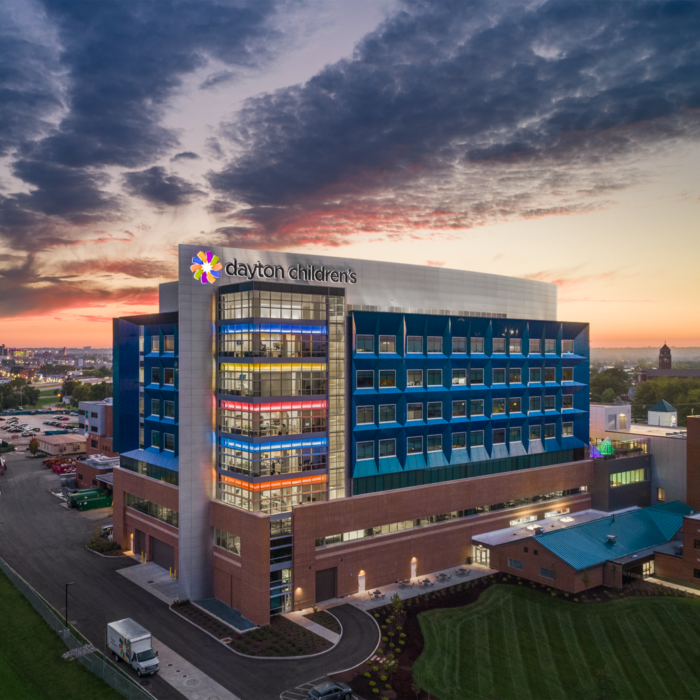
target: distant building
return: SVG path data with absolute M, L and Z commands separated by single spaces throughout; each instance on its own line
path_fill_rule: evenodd
M 54 456 L 77 454 L 85 453 L 85 438 L 79 435 L 61 434 L 62 435 L 38 436 L 40 450 L 45 453 Z
M 672 369 L 672 356 L 670 348 L 664 343 L 659 352 L 659 356 L 658 369 L 637 369 L 635 377 L 636 382 L 639 383 L 658 378 L 700 378 L 700 369 Z
M 107 398 L 102 401 L 89 401 L 79 402 L 79 427 L 84 430 L 87 443 L 87 456 L 101 454 L 111 458 L 119 455 L 113 451 L 113 407 L 112 398 Z
M 67 355 L 67 349 L 68 348 L 64 347 L 61 352 L 62 355 L 65 356 Z
M 27 367 L 23 367 L 19 369 L 19 376 L 28 379 L 33 379 L 36 373 L 35 368 Z
M 648 411 L 648 425 L 654 426 L 677 427 L 677 410 L 667 402 L 662 399 Z

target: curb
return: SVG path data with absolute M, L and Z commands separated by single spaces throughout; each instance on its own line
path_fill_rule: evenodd
M 281 657 L 267 656 L 255 656 L 244 654 L 234 649 L 228 644 L 219 639 L 209 632 L 203 629 L 191 620 L 173 609 L 172 604 L 168 607 L 171 611 L 194 626 L 198 629 L 212 638 L 233 653 L 241 657 L 256 660 L 284 661 L 287 660 L 292 661 L 312 658 L 320 656 L 329 652 L 336 648 L 342 638 L 343 630 L 342 623 L 334 616 L 341 628 L 341 632 L 338 641 L 329 648 L 321 652 L 315 654 L 300 656 L 285 656 Z M 381 640 L 381 634 L 375 650 L 375 652 L 378 647 Z M 230 627 L 232 626 L 227 623 L 223 623 Z M 378 631 L 380 629 L 377 624 Z M 218 620 L 219 618 L 214 618 Z
M 86 546 L 86 550 L 94 554 L 103 558 L 114 559 L 118 559 L 124 556 L 125 556 L 123 552 L 118 553 L 120 554 L 114 555 L 109 555 L 103 554 L 91 549 L 90 548 Z
M 374 623 L 377 629 L 378 635 L 377 643 L 374 649 L 364 660 L 350 668 L 334 671 L 326 675 L 329 675 L 343 673 L 360 667 L 375 654 L 382 640 L 381 629 L 376 619 L 367 611 L 360 608 L 356 608 L 370 617 Z

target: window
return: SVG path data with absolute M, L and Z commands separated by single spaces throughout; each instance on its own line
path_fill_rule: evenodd
M 554 395 L 544 397 L 544 411 L 552 410 L 556 410 L 555 402 L 556 398 Z
M 407 336 L 407 353 L 422 353 L 422 336 Z
M 505 408 L 505 399 L 493 399 L 492 408 L 492 415 L 499 414 L 504 414 L 506 409 Z
M 97 448 L 98 444 L 98 441 L 96 440 L 91 440 L 91 447 L 96 448 Z
M 358 370 L 356 377 L 357 385 L 357 389 L 374 388 L 374 372 L 371 370 Z
M 610 488 L 614 488 L 631 484 L 647 481 L 649 480 L 649 469 L 635 469 L 637 470 L 632 470 L 610 474 Z
M 554 579 L 555 577 L 555 573 L 553 569 L 541 567 L 540 570 L 540 576 L 546 578 L 550 579 Z
M 160 384 L 160 368 L 158 367 L 152 367 L 151 370 L 151 383 L 154 384 Z
M 466 448 L 466 432 L 460 433 L 452 433 L 452 449 L 459 449 Z
M 563 368 L 562 371 L 562 382 L 569 382 L 573 381 L 573 368 Z
M 374 442 L 369 442 L 363 442 L 357 443 L 357 460 L 374 459 Z
M 492 384 L 505 384 L 505 369 L 495 368 L 493 371 L 493 379 Z
M 233 553 L 240 555 L 241 551 L 241 542 L 240 537 L 218 529 L 215 529 L 215 544 Z
M 357 406 L 357 424 L 374 424 L 374 406 Z
M 428 402 L 427 407 L 427 417 L 430 421 L 430 419 L 437 419 L 442 418 L 442 402 Z
M 483 446 L 484 442 L 484 431 L 471 431 L 470 436 L 470 446 L 474 447 L 479 446 Z
M 160 432 L 156 431 L 152 431 L 151 434 L 151 446 L 154 447 L 159 448 L 160 446 Z
M 565 437 L 569 436 L 573 436 L 573 423 L 571 422 L 567 422 L 562 424 L 562 436 Z
M 144 354 L 144 341 L 145 339 L 143 335 L 139 335 L 139 354 L 142 355 Z M 140 329 L 140 333 L 143 333 L 143 328 L 141 325 Z
M 423 448 L 422 445 L 422 437 L 409 437 L 407 440 L 407 453 L 410 454 L 421 453 Z
M 459 353 L 466 353 L 466 337 L 452 337 L 452 354 Z
M 442 450 L 442 435 L 429 435 L 427 439 L 427 452 L 433 452 Z
M 509 567 L 514 569 L 521 570 L 523 569 L 523 565 L 522 561 L 508 558 L 508 565 Z
M 356 335 L 356 352 L 361 353 L 373 353 L 373 336 L 369 335 Z
M 564 394 L 562 397 L 562 409 L 572 409 L 573 407 L 573 395 L 571 394 Z
M 483 385 L 484 381 L 484 373 L 483 369 L 470 369 L 470 385 Z
M 505 353 L 505 338 L 493 338 L 493 354 L 500 353 Z
M 538 339 L 529 339 L 529 354 L 540 354 L 541 350 L 541 341 Z
M 175 347 L 174 335 L 165 335 L 163 339 L 164 343 L 164 352 L 174 352 Z
M 144 384 L 144 378 L 145 370 L 143 364 L 143 362 L 140 363 L 139 372 L 139 384 Z
M 164 401 L 164 418 L 170 418 L 174 419 L 175 415 L 175 405 L 174 401 Z
M 160 349 L 160 340 L 159 336 L 155 335 L 151 337 L 151 352 L 155 353 L 159 353 Z
M 466 369 L 452 369 L 452 385 L 455 386 L 455 385 L 466 386 Z
M 423 420 L 423 405 L 420 403 L 407 404 L 407 420 Z
M 395 377 L 396 374 L 394 370 L 379 370 L 379 384 L 380 388 L 391 388 L 396 386 L 396 382 Z
M 574 341 L 572 340 L 562 340 L 562 354 L 571 353 L 575 352 L 573 347 Z
M 175 447 L 175 442 L 174 435 L 169 433 L 164 433 L 164 449 L 170 451 L 174 451 Z
M 423 383 L 423 375 L 422 370 L 407 370 L 407 387 L 422 387 Z
M 174 385 L 174 368 L 164 368 L 164 379 L 163 381 L 164 385 L 170 385 L 170 386 Z
M 395 439 L 388 439 L 384 440 L 379 440 L 379 454 L 380 458 L 394 456 L 396 455 L 396 443 Z
M 556 382 L 556 369 L 552 367 L 548 367 L 544 369 L 544 382 Z
M 665 497 L 665 488 L 658 487 L 657 490 L 657 501 L 664 502 L 665 502 L 666 498 Z
M 555 438 L 555 424 L 546 424 L 544 427 L 544 435 L 545 439 Z
M 139 427 L 139 447 L 143 447 L 145 443 L 145 432 L 143 427 Z
M 151 415 L 158 416 L 160 416 L 160 403 L 158 399 L 152 399 L 151 404 L 152 404 L 151 409 Z
M 694 549 L 700 549 L 700 540 L 696 539 L 694 539 Z
M 90 417 L 93 418 L 98 418 L 98 413 L 96 412 L 90 412 Z
M 396 353 L 396 340 L 395 336 L 385 336 L 379 335 L 379 353 Z
M 700 579 L 700 569 L 694 569 L 694 578 Z
M 475 399 L 470 401 L 470 410 L 472 416 L 484 415 L 484 399 Z
M 541 368 L 530 368 L 529 379 L 529 383 L 540 383 L 542 379 L 542 372 Z
M 514 397 L 509 400 L 509 413 L 521 413 L 521 399 L 518 397 Z
M 470 339 L 471 353 L 484 353 L 484 339 L 477 337 L 473 337 Z
M 452 418 L 461 417 L 466 417 L 466 401 L 452 401 Z
M 440 337 L 429 336 L 427 339 L 427 353 L 442 353 L 442 338 Z
M 545 354 L 556 354 L 556 340 L 552 339 L 545 339 Z
M 380 405 L 379 410 L 379 423 L 396 422 L 396 405 Z
M 509 354 L 522 354 L 522 339 L 516 338 L 511 337 L 509 341 Z
M 509 384 L 521 384 L 521 368 L 509 368 Z
M 522 438 L 521 437 L 521 427 L 513 427 L 509 429 L 509 442 L 512 443 L 517 442 L 521 442 Z
M 427 382 L 428 386 L 438 386 L 442 385 L 442 371 L 438 369 L 427 369 Z
M 90 426 L 90 431 L 96 433 L 98 432 L 98 427 L 96 426 Z
M 529 429 L 529 438 L 532 442 L 532 440 L 541 440 L 541 426 L 537 425 L 531 425 Z

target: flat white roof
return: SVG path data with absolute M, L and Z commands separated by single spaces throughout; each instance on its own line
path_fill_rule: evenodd
M 583 511 L 530 522 L 523 524 L 472 536 L 472 542 L 490 547 L 501 545 L 532 537 L 536 534 L 534 528 L 538 526 L 542 528 L 542 533 L 565 528 L 600 519 L 613 514 L 593 509 Z M 620 513 L 638 509 L 634 507 L 613 512 Z M 567 522 L 562 522 L 563 518 L 574 520 Z

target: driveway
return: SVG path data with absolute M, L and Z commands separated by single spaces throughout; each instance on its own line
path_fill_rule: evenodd
M 378 641 L 378 631 L 373 619 L 350 604 L 337 606 L 332 610 L 343 626 L 344 634 L 338 646 L 321 656 L 290 661 L 255 660 L 239 657 L 203 632 L 169 611 L 167 605 L 118 574 L 116 569 L 139 565 L 127 556 L 111 559 L 100 557 L 86 550 L 85 545 L 95 524 L 110 522 L 86 519 L 80 512 L 65 509 L 49 489 L 59 489 L 59 477 L 51 473 L 37 460 L 27 459 L 23 454 L 7 453 L 8 470 L 0 480 L 0 555 L 43 596 L 60 611 L 64 610 L 65 582 L 75 582 L 70 588 L 69 615 L 71 621 L 97 648 L 104 649 L 106 624 L 110 621 L 131 617 L 148 629 L 153 635 L 204 673 L 243 700 L 276 700 L 283 691 L 362 663 L 374 650 Z M 180 700 L 184 697 L 156 675 L 148 689 L 159 698 Z

